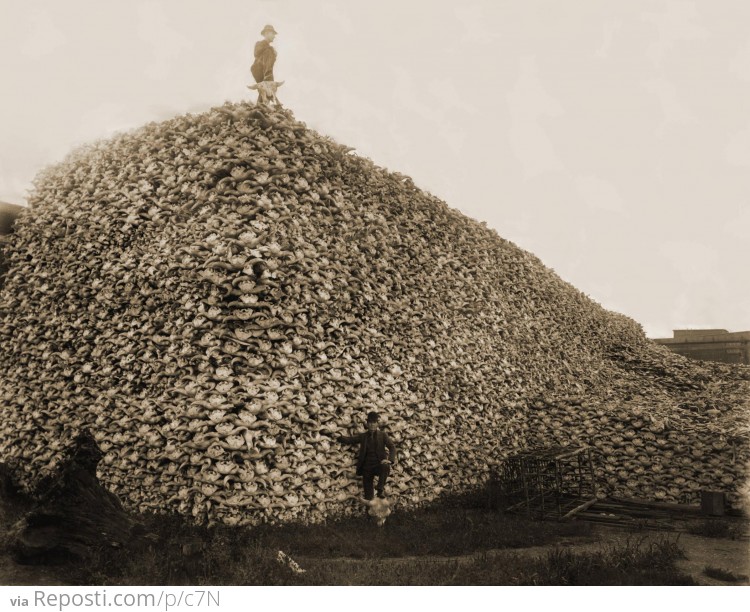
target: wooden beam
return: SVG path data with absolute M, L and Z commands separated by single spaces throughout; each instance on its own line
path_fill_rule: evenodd
M 573 509 L 563 516 L 562 516 L 560 520 L 565 520 L 573 516 L 579 512 L 587 509 L 597 502 L 598 500 L 596 496 Z

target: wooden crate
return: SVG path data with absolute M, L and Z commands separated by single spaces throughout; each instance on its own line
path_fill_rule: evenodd
M 495 475 L 495 483 L 504 502 L 504 511 L 520 511 L 537 518 L 548 518 L 567 519 L 595 503 L 597 499 L 597 490 L 590 447 L 546 447 L 542 448 L 530 448 L 510 456 L 500 465 Z

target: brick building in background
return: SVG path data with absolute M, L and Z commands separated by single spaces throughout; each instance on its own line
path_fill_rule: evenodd
M 654 341 L 667 347 L 677 353 L 693 359 L 728 363 L 745 364 L 750 364 L 750 331 L 738 332 L 731 332 L 721 329 L 702 329 L 700 330 L 674 330 L 672 338 L 654 339 Z

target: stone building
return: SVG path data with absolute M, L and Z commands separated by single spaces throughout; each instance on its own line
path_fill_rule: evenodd
M 674 330 L 673 338 L 653 339 L 658 343 L 666 346 L 676 353 L 693 359 L 729 363 L 750 364 L 750 331 L 738 332 L 729 332 L 723 329 L 700 329 L 696 330 Z

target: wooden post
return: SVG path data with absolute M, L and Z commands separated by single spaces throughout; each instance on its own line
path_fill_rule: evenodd
M 588 469 L 586 463 L 586 454 L 585 456 L 586 451 L 582 449 L 578 457 L 579 483 L 579 497 L 583 497 L 584 492 L 587 488 L 588 483 L 588 479 L 587 475 Z
M 596 484 L 595 474 L 593 464 L 591 453 L 591 448 L 587 448 L 587 455 L 592 493 L 593 497 L 597 497 L 598 491 Z
M 527 515 L 530 515 L 531 510 L 530 505 L 529 493 L 528 486 L 527 472 L 525 463 L 522 459 L 520 466 L 522 477 L 524 492 L 526 501 Z

